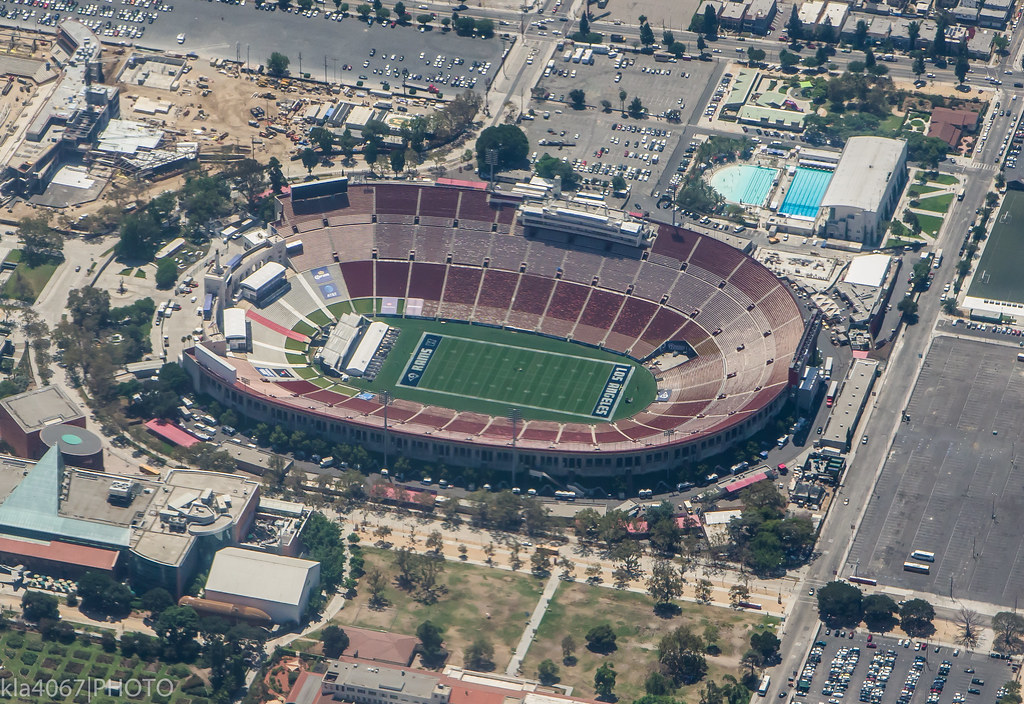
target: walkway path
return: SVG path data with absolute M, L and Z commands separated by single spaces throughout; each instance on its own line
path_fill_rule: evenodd
M 506 674 L 510 676 L 516 676 L 558 586 L 560 580 L 553 572 L 549 577 L 536 607 L 526 627 L 506 669 Z

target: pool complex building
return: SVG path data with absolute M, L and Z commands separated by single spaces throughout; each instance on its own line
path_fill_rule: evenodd
M 728 202 L 744 205 L 764 206 L 772 187 L 779 175 L 778 169 L 746 164 L 724 167 L 712 175 L 710 182 L 712 187 Z
M 779 210 L 781 214 L 793 217 L 812 219 L 817 217 L 821 202 L 832 178 L 833 172 L 800 166 L 795 169 L 794 177 L 788 189 L 784 200 Z

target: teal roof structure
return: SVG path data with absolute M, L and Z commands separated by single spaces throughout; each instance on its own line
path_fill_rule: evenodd
M 129 547 L 131 534 L 129 528 L 59 515 L 61 486 L 64 469 L 63 459 L 58 446 L 53 446 L 34 466 L 0 506 L 0 530 L 12 532 L 26 536 L 68 540 L 90 544 L 117 547 Z

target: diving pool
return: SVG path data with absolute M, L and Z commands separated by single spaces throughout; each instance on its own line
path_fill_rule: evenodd
M 833 172 L 800 166 L 795 169 L 794 177 L 788 189 L 784 200 L 779 210 L 783 215 L 813 219 L 817 216 L 819 207 L 831 180 Z
M 744 164 L 722 168 L 711 177 L 711 185 L 727 201 L 737 204 L 763 206 L 768 196 L 769 192 L 779 173 L 777 169 Z

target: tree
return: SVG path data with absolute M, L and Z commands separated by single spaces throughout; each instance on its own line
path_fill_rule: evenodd
M 717 37 L 717 32 L 719 24 L 718 17 L 714 9 L 710 4 L 705 9 L 702 27 L 702 34 L 712 38 Z
M 711 603 L 712 599 L 712 582 L 706 579 L 699 579 L 695 586 L 695 597 L 699 603 L 707 605 Z
M 920 35 L 920 23 L 916 20 L 910 22 L 907 27 L 909 44 L 910 48 L 912 51 L 916 49 L 917 42 Z
M 970 69 L 969 62 L 966 56 L 960 54 L 957 58 L 954 71 L 959 83 L 962 85 Z
M 556 176 L 561 177 L 563 189 L 575 189 L 578 177 L 571 165 L 545 152 L 537 161 L 534 166 L 536 173 L 541 177 L 550 179 Z
M 559 681 L 558 666 L 550 659 L 545 659 L 538 665 L 537 678 L 542 685 L 549 686 L 555 684 Z
M 405 169 L 406 159 L 405 152 L 399 148 L 390 153 L 389 158 L 390 164 L 393 172 L 397 176 Z
M 659 643 L 659 661 L 663 673 L 672 678 L 676 684 L 690 685 L 700 681 L 707 674 L 707 664 L 704 654 L 704 643 L 702 638 L 691 631 L 688 626 L 680 626 L 662 637 Z
M 602 654 L 607 654 L 617 649 L 616 640 L 616 634 L 608 624 L 601 624 L 590 629 L 585 637 L 588 649 L 594 652 Z
M 80 578 L 77 585 L 77 594 L 81 600 L 82 610 L 119 618 L 126 616 L 131 612 L 132 592 L 128 587 L 104 573 L 89 571 Z
M 404 23 L 408 16 L 404 3 L 399 0 L 394 6 L 394 11 L 396 19 L 399 23 Z
M 652 671 L 645 680 L 644 685 L 646 694 L 656 697 L 664 697 L 673 694 L 676 689 L 674 681 L 670 678 L 660 672 Z
M 912 65 L 912 70 L 918 80 L 926 71 L 924 56 L 919 54 L 914 57 Z
M 368 18 L 372 11 L 372 7 L 368 4 L 364 3 L 357 6 L 356 11 L 360 18 L 365 21 Z
M 416 631 L 416 635 L 420 642 L 421 649 L 425 660 L 430 661 L 438 661 L 444 653 L 442 646 L 443 640 L 443 634 L 441 630 L 430 621 L 428 620 L 420 624 Z
M 416 18 L 418 23 L 423 27 L 425 27 L 430 24 L 431 20 L 434 18 L 429 14 L 419 14 Z
M 839 581 L 833 581 L 818 590 L 817 595 L 819 617 L 827 625 L 834 628 L 841 627 L 854 627 L 863 619 L 863 596 L 860 589 L 848 583 Z
M 590 32 L 590 23 L 585 13 L 580 19 L 579 23 L 579 27 L 578 36 L 585 41 Z
M 306 168 L 308 173 L 311 174 L 313 168 L 316 167 L 319 162 L 319 157 L 315 151 L 311 147 L 307 147 L 300 152 L 300 158 L 303 165 Z
M 199 632 L 199 619 L 197 614 L 191 607 L 183 606 L 172 606 L 162 612 L 154 625 L 154 630 L 161 640 L 164 647 L 164 657 L 186 661 L 191 660 L 199 649 L 195 640 Z
M 851 61 L 847 64 L 847 71 L 853 74 L 862 74 L 865 70 L 865 66 L 864 62 L 859 60 Z
M 561 646 L 563 658 L 563 664 L 570 666 L 576 663 L 575 651 L 577 647 L 576 643 L 572 636 L 567 634 L 561 641 Z
M 655 601 L 655 608 L 667 606 L 675 599 L 681 596 L 683 588 L 683 578 L 670 561 L 659 560 L 651 567 L 651 574 L 648 580 L 648 592 Z
M 751 634 L 750 641 L 751 649 L 757 652 L 766 666 L 770 666 L 780 662 L 779 653 L 781 642 L 775 634 L 768 631 Z
M 900 609 L 900 625 L 903 631 L 912 637 L 926 637 L 936 632 L 932 622 L 935 616 L 934 607 L 928 602 L 918 597 L 905 602 Z
M 766 52 L 763 50 L 750 45 L 747 51 L 748 61 L 751 63 L 760 63 L 764 61 L 766 57 Z
M 611 184 L 612 188 L 616 193 L 620 193 L 625 192 L 627 188 L 627 184 L 624 178 L 621 174 L 615 174 L 612 179 Z
M 484 39 L 488 39 L 494 37 L 494 24 L 493 20 L 487 18 L 476 20 L 475 29 L 478 36 Z
M 897 303 L 897 309 L 902 312 L 908 324 L 912 324 L 917 321 L 918 309 L 918 304 L 911 296 L 906 296 Z
M 737 609 L 742 608 L 743 604 L 749 601 L 750 597 L 749 587 L 744 583 L 738 583 L 731 586 L 729 590 L 729 598 L 731 607 Z
M 517 126 L 504 124 L 489 127 L 483 130 L 477 140 L 476 147 L 477 166 L 481 174 L 488 174 L 490 167 L 486 161 L 488 151 L 493 150 L 497 151 L 497 161 L 494 166 L 495 171 L 513 168 L 519 168 L 525 165 L 529 151 L 529 141 L 524 131 Z
M 585 99 L 585 92 L 580 89 L 573 89 L 568 93 L 573 109 L 578 110 L 582 110 L 586 108 Z
M 287 183 L 287 181 L 283 174 L 280 161 L 275 157 L 271 157 L 267 164 L 268 176 L 272 190 L 279 195 Z
M 876 58 L 873 52 L 869 47 L 864 50 L 865 57 L 864 61 L 864 65 L 868 70 L 876 66 Z
M 703 56 L 705 51 L 707 47 L 707 44 L 703 34 L 699 34 L 697 40 L 698 53 Z
M 330 658 L 336 658 L 342 655 L 349 646 L 350 641 L 346 632 L 341 628 L 333 623 L 324 628 L 321 634 L 324 655 Z
M 51 258 L 59 256 L 63 245 L 63 237 L 49 226 L 50 216 L 46 212 L 30 217 L 25 217 L 18 221 L 18 225 L 15 233 L 22 243 L 22 255 L 26 264 L 34 266 Z
M 991 45 L 995 53 L 1006 56 L 1010 41 L 1006 35 L 997 33 L 993 38 L 991 42 Z
M 676 41 L 674 34 L 671 30 L 665 29 L 663 32 L 662 43 L 667 47 L 671 46 Z
M 161 587 L 156 587 L 144 593 L 141 599 L 141 603 L 143 608 L 151 613 L 154 617 L 158 616 L 161 612 L 175 603 L 170 593 L 165 589 Z
M 1024 633 L 1024 616 L 1015 612 L 999 612 L 992 617 L 991 624 L 995 634 L 995 644 L 1001 652 L 1014 653 L 1020 651 L 1021 637 Z
M 639 27 L 639 41 L 646 47 L 655 44 L 655 38 L 654 33 L 649 24 L 645 23 Z
M 785 69 L 789 69 L 796 65 L 800 60 L 799 55 L 786 50 L 782 50 L 779 57 L 780 65 Z
M 1014 680 L 1009 680 L 1003 686 L 1004 694 L 997 699 L 997 704 L 1021 704 L 1022 700 L 1021 691 L 1021 684 Z
M 835 42 L 836 38 L 833 24 L 830 16 L 826 16 L 822 23 L 818 27 L 816 31 L 817 39 L 822 42 L 831 43 Z
M 931 46 L 931 51 L 933 58 L 944 58 L 947 53 L 945 33 L 946 25 L 940 15 L 937 25 L 936 33 Z
M 473 670 L 486 671 L 491 671 L 494 667 L 493 659 L 494 653 L 493 645 L 485 638 L 479 635 L 467 649 L 465 655 L 465 663 L 466 667 Z
M 43 619 L 56 620 L 60 618 L 57 598 L 47 593 L 31 590 L 26 590 L 23 595 L 21 603 L 24 619 L 37 622 Z
M 686 45 L 680 42 L 674 42 L 667 47 L 667 51 L 673 55 L 677 59 L 681 58 L 685 55 L 686 51 Z
M 290 59 L 285 55 L 279 52 L 273 52 L 267 60 L 267 70 L 270 75 L 275 76 L 283 76 L 287 74 L 290 63 Z
M 867 44 L 868 30 L 869 29 L 865 20 L 858 20 L 855 29 L 853 43 L 853 47 L 858 50 L 863 50 Z
M 176 282 L 178 270 L 177 265 L 172 257 L 165 257 L 159 261 L 155 276 L 155 282 L 158 289 L 164 290 L 172 288 Z
M 620 111 L 624 113 L 625 111 L 625 101 L 628 95 L 625 89 L 620 89 L 618 95 L 620 102 Z
M 335 137 L 333 132 L 326 128 L 317 126 L 313 128 L 310 132 L 309 136 L 311 141 L 317 145 L 325 155 L 331 154 L 333 150 L 333 146 L 335 142 Z
M 863 619 L 869 630 L 880 632 L 886 632 L 892 629 L 897 623 L 895 616 L 898 612 L 899 608 L 895 601 L 886 594 L 870 594 L 863 598 L 863 608 L 864 612 Z
M 605 663 L 595 672 L 594 681 L 594 688 L 600 698 L 611 699 L 616 682 L 617 674 L 613 665 L 609 663 Z
M 980 628 L 980 620 L 977 612 L 962 605 L 956 617 L 957 631 L 955 638 L 956 643 L 967 649 L 974 649 L 979 645 L 981 635 Z
M 636 120 L 644 116 L 645 109 L 639 96 L 635 96 L 630 103 L 628 110 L 628 115 Z
M 786 29 L 791 42 L 795 43 L 799 41 L 803 38 L 803 24 L 798 15 L 798 7 L 795 3 L 792 8 L 790 16 L 786 24 Z

